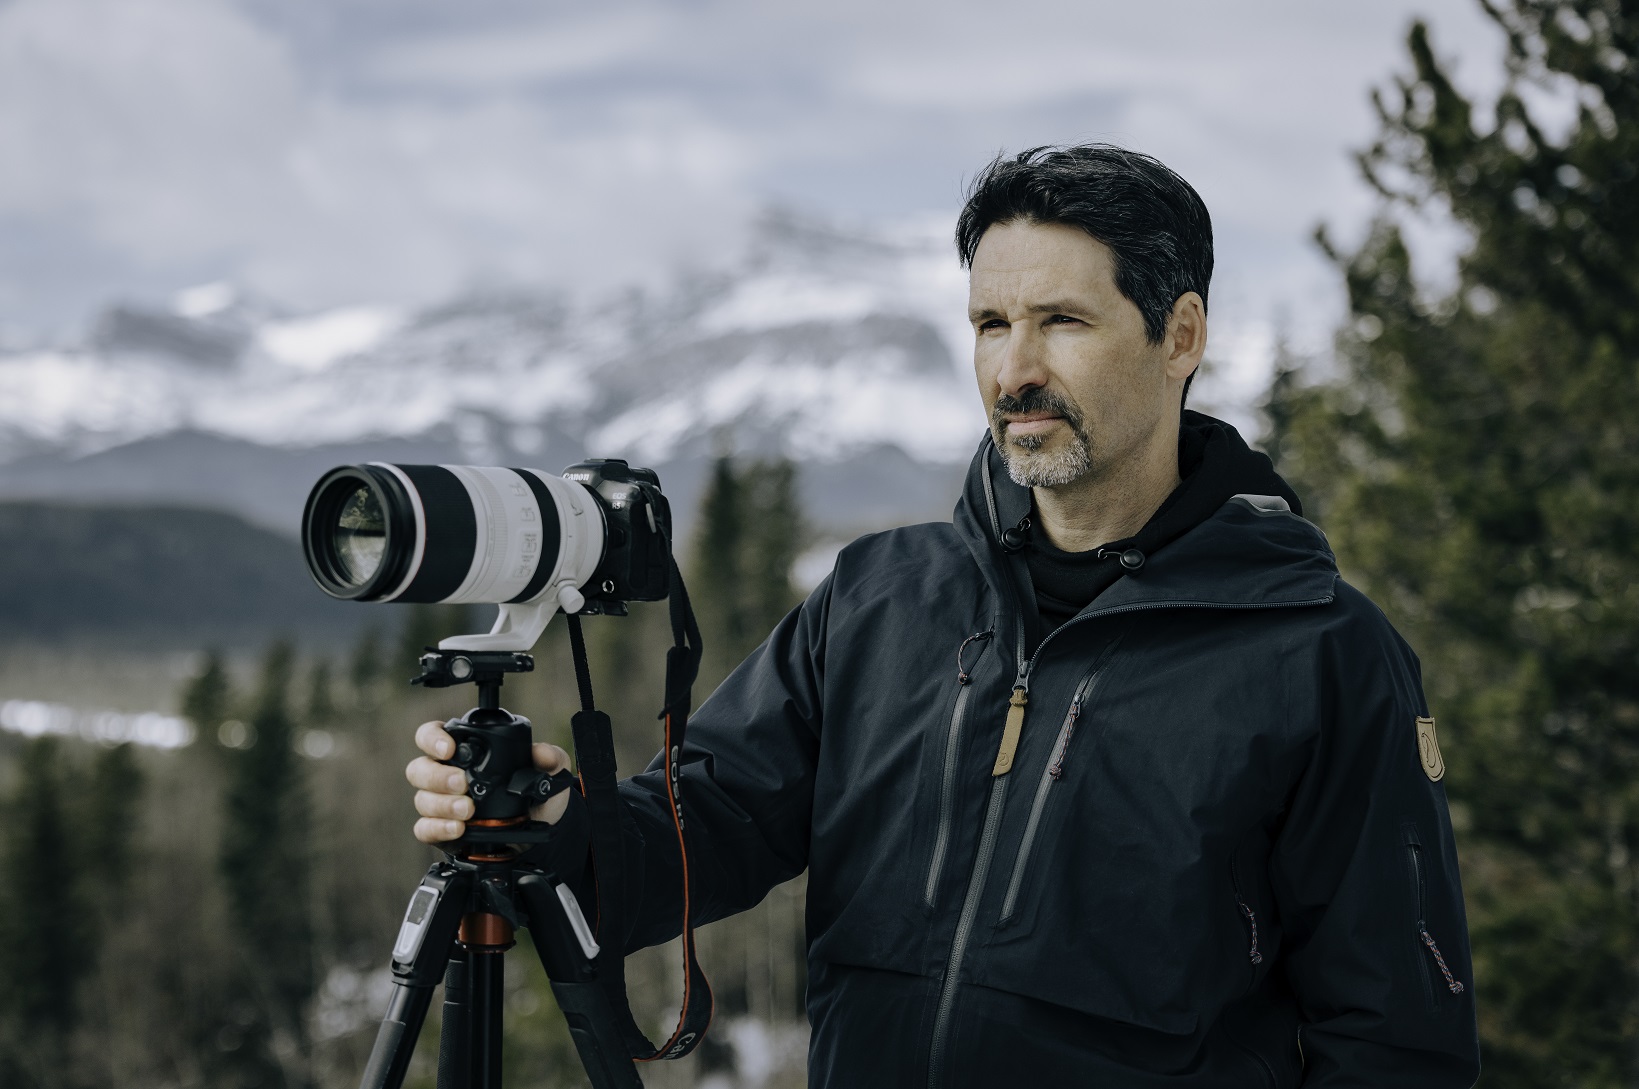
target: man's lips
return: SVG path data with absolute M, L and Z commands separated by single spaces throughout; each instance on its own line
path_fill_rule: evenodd
M 1009 432 L 1019 434 L 1036 434 L 1050 429 L 1053 424 L 1062 421 L 1063 417 L 1053 414 L 1032 414 L 1030 415 L 1008 415 L 1003 417 Z

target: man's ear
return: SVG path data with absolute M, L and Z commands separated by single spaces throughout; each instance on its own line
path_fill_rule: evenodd
M 1203 358 L 1207 340 L 1207 322 L 1204 302 L 1198 293 L 1191 291 L 1183 294 L 1176 300 L 1169 319 L 1163 344 L 1167 377 L 1174 380 L 1185 380 L 1195 373 Z

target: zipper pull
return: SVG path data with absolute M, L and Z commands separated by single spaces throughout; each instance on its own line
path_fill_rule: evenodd
M 965 665 L 965 656 L 968 646 L 976 641 L 987 641 L 995 634 L 993 629 L 969 635 L 960 645 L 957 652 L 958 676 L 959 685 L 965 686 L 971 682 L 972 677 Z
M 1079 700 L 1071 704 L 1062 739 L 1059 744 L 1057 753 L 1048 770 L 1049 777 L 1055 781 L 1059 780 L 1063 773 L 1063 764 L 1068 746 L 1071 740 L 1080 711 L 1080 704 Z
M 1004 731 L 992 774 L 997 777 L 1008 773 L 1011 769 L 1023 725 L 1028 696 L 1025 686 L 1021 684 L 1013 689 L 1009 704 Z
M 1259 946 L 1259 940 L 1256 916 L 1254 911 L 1237 894 L 1237 903 L 1248 925 L 1250 934 L 1249 955 L 1250 963 L 1255 966 L 1261 965 L 1264 959 Z

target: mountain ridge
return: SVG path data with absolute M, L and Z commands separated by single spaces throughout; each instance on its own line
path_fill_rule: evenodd
M 224 512 L 172 506 L 89 507 L 58 503 L 0 502 L 0 643 L 70 644 L 88 641 L 115 646 L 140 646 L 147 650 L 258 646 L 276 633 L 320 646 L 340 646 L 376 619 L 369 610 L 329 598 L 313 584 L 296 542 Z
M 478 292 L 415 310 L 362 306 L 302 315 L 212 284 L 181 292 L 170 310 L 110 307 L 82 345 L 0 352 L 0 497 L 108 502 L 170 502 L 228 510 L 289 535 L 311 482 L 332 465 L 364 460 L 531 465 L 555 470 L 587 456 L 620 457 L 658 469 L 685 522 L 706 463 L 719 453 L 792 457 L 804 467 L 804 506 L 810 520 L 835 533 L 947 515 L 957 473 L 984 427 L 969 379 L 953 360 L 966 288 L 947 244 L 925 236 L 883 240 L 771 214 L 737 268 L 682 277 L 665 292 L 627 292 L 588 302 L 516 290 Z

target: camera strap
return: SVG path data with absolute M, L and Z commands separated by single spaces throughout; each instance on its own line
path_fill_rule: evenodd
M 701 654 L 700 634 L 683 581 L 674 559 L 669 606 L 674 644 L 667 652 L 665 702 L 659 717 L 663 722 L 667 793 L 681 861 L 683 892 L 681 939 L 684 962 L 684 995 L 676 1027 L 666 1041 L 657 1048 L 638 1027 L 632 1015 L 626 985 L 624 955 L 627 932 L 625 914 L 627 877 L 612 730 L 608 716 L 595 708 L 580 616 L 566 616 L 582 710 L 572 717 L 572 730 L 588 815 L 597 899 L 597 936 L 600 949 L 596 961 L 598 983 L 606 993 L 631 1057 L 638 1061 L 680 1058 L 690 1053 L 702 1039 L 712 1017 L 713 1000 L 710 986 L 697 958 L 692 926 L 690 870 L 681 799 L 680 761 Z

